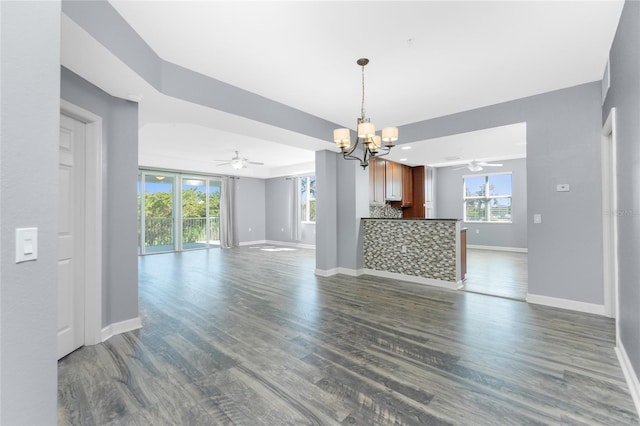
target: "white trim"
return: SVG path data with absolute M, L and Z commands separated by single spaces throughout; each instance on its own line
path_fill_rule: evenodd
M 338 274 L 349 275 L 347 276 L 357 277 L 362 275 L 365 274 L 366 269 L 353 269 L 341 267 L 337 267 Z
M 321 277 L 329 277 L 338 274 L 338 268 L 331 268 L 333 269 L 325 270 L 315 269 L 314 274 Z
M 300 248 L 310 249 L 314 249 L 317 247 L 314 245 L 306 244 L 291 242 L 279 241 L 271 240 L 267 240 L 266 239 L 265 244 L 279 245 L 295 247 Z
M 365 268 L 363 271 L 365 275 L 369 275 L 405 281 L 422 284 L 453 290 L 458 290 L 463 286 L 462 281 L 452 282 L 422 277 L 403 274 L 385 271 L 370 269 Z
M 116 323 L 111 324 L 101 330 L 101 342 L 105 342 L 110 338 L 116 335 L 131 331 L 142 328 L 142 325 L 140 317 L 136 317 L 131 319 Z
M 618 293 L 619 284 L 618 265 L 618 255 L 617 251 L 618 243 L 617 198 L 616 157 L 616 109 L 612 107 L 602 129 L 601 142 L 601 167 L 603 227 L 603 286 L 605 313 L 609 317 L 616 318 L 616 340 L 619 335 L 619 324 L 617 319 L 619 306 Z
M 347 268 L 342 267 L 332 268 L 333 269 L 325 270 L 315 269 L 314 274 L 318 276 L 325 277 L 333 276 L 338 274 L 349 275 L 347 276 L 357 277 L 363 275 L 365 270 L 363 269 L 356 269 L 358 270 Z
M 593 314 L 604 316 L 605 312 L 604 305 L 600 305 L 566 299 L 550 297 L 541 295 L 537 295 L 528 293 L 526 297 L 526 302 L 529 303 L 542 305 L 559 308 L 576 311 Z
M 495 246 L 473 245 L 467 245 L 468 250 L 469 249 L 488 250 L 500 251 L 513 252 L 528 253 L 528 248 L 506 247 Z
M 240 242 L 238 246 L 242 246 L 261 245 L 265 244 L 276 245 L 287 246 L 299 248 L 310 249 L 314 249 L 317 247 L 314 245 L 306 244 L 290 242 L 279 241 L 271 240 L 255 240 L 257 241 Z
M 640 413 L 640 383 L 628 356 L 623 344 L 619 341 L 615 349 L 616 354 L 621 367 L 631 395 L 635 405 L 637 413 Z
M 266 240 L 257 240 L 255 241 L 239 242 L 239 246 L 246 246 L 257 245 L 266 244 Z
M 102 340 L 102 217 L 102 154 L 103 150 L 102 131 L 102 118 L 95 114 L 61 99 L 60 104 L 60 110 L 62 114 L 69 116 L 85 123 L 86 136 L 85 157 L 85 275 L 85 304 L 84 345 L 90 345 L 99 344 Z

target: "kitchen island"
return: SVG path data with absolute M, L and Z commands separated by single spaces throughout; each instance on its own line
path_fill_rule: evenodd
M 402 219 L 380 218 L 362 218 L 364 273 L 453 289 L 461 288 L 466 270 L 466 229 L 462 228 L 460 219 Z

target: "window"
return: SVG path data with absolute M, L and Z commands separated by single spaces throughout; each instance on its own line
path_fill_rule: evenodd
M 464 221 L 469 222 L 512 223 L 512 176 L 510 172 L 506 174 L 476 175 L 463 177 Z
M 301 222 L 316 222 L 315 189 L 315 176 L 300 177 L 300 202 Z

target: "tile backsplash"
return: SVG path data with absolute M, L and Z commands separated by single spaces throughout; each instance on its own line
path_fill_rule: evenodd
M 402 218 L 402 210 L 399 208 L 394 208 L 388 204 L 383 205 L 370 205 L 369 212 L 371 218 Z

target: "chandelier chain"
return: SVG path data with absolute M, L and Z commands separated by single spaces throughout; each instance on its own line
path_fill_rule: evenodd
M 365 109 L 364 105 L 365 101 L 365 88 L 364 65 L 361 66 L 362 74 L 362 91 L 361 110 L 361 117 L 364 122 L 365 119 Z

